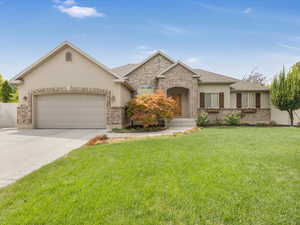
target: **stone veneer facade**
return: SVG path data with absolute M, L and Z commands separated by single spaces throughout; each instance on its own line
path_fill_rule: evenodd
M 175 87 L 181 87 L 187 89 L 189 92 L 189 111 L 192 117 L 197 117 L 197 111 L 199 100 L 199 91 L 198 78 L 193 77 L 195 74 L 190 71 L 179 64 L 174 67 L 166 72 L 163 77 L 157 79 L 157 76 L 168 68 L 174 63 L 165 57 L 161 55 L 157 55 L 157 56 L 151 59 L 147 62 L 132 72 L 127 76 L 128 82 L 136 91 L 141 85 L 150 85 L 155 90 L 162 90 L 167 94 L 167 90 Z
M 165 70 L 173 64 L 170 60 L 165 57 L 161 55 L 156 56 L 129 74 L 127 76 L 128 81 L 131 86 L 136 90 L 142 85 L 151 85 L 155 91 L 158 89 L 163 91 L 167 94 L 168 89 L 179 87 L 187 89 L 189 93 L 189 107 L 190 117 L 195 118 L 202 112 L 207 111 L 206 109 L 200 109 L 200 98 L 201 84 L 198 78 L 194 76 L 195 74 L 191 71 L 179 64 L 178 64 L 169 70 L 164 73 L 162 77 L 158 78 L 157 77 L 161 72 Z M 271 118 L 271 114 L 270 109 L 257 109 L 256 111 L 251 113 L 247 113 L 243 112 L 241 115 L 241 122 L 244 123 L 254 124 L 259 123 L 266 123 L 270 122 Z M 218 110 L 218 113 L 209 113 L 209 119 L 212 121 L 224 121 L 225 117 L 230 113 L 237 112 L 242 112 L 242 109 L 236 109 L 224 108 Z
M 257 109 L 256 108 L 254 112 L 242 112 L 245 110 L 239 109 L 218 109 L 217 112 L 208 112 L 208 119 L 213 123 L 223 123 L 227 115 L 233 113 L 241 113 L 241 121 L 239 121 L 243 124 L 250 124 L 254 125 L 258 123 L 269 123 L 271 120 L 271 110 L 269 109 Z M 198 110 L 199 116 L 202 112 L 206 112 L 209 110 L 205 109 L 200 109 Z
M 133 71 L 127 76 L 128 82 L 136 91 L 141 85 L 146 85 L 144 84 L 150 85 L 155 89 L 157 89 L 158 85 L 157 81 L 156 76 L 173 64 L 170 60 L 165 57 L 161 55 L 157 55 L 157 56 L 151 59 L 144 64 L 140 66 L 140 67 Z
M 97 95 L 104 95 L 106 98 L 106 106 L 107 128 L 111 129 L 116 127 L 119 128 L 123 126 L 127 122 L 124 115 L 124 111 L 123 107 L 111 107 L 111 93 L 109 90 L 94 88 L 67 87 L 58 87 L 56 88 L 42 88 L 34 90 L 30 92 L 20 100 L 20 103 L 17 109 L 17 121 L 18 127 L 23 129 L 34 128 L 34 124 L 33 115 L 34 111 L 33 108 L 35 97 L 39 95 L 60 94 L 76 94 Z
M 179 64 L 177 64 L 177 65 L 168 71 L 164 74 L 164 78 L 159 78 L 158 83 L 158 88 L 163 91 L 167 94 L 168 89 L 176 87 L 179 87 L 187 89 L 189 94 L 189 111 L 190 117 L 194 117 L 194 119 L 197 115 L 197 109 L 199 106 L 199 102 L 200 94 L 199 89 L 198 78 L 193 77 L 195 74 L 185 68 Z

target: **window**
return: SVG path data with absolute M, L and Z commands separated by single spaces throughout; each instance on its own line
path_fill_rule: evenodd
M 250 92 L 245 92 L 247 93 L 242 93 L 242 108 L 256 108 L 256 93 Z
M 65 57 L 65 61 L 67 62 L 71 62 L 72 60 L 72 53 L 70 52 L 66 52 Z
M 146 94 L 153 93 L 153 88 L 149 85 L 141 85 L 137 90 L 137 94 Z
M 205 108 L 219 108 L 219 93 L 205 93 Z

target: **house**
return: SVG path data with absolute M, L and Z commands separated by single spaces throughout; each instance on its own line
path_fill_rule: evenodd
M 20 100 L 17 112 L 17 122 L 19 128 L 106 128 L 121 127 L 126 124 L 124 106 L 135 94 L 152 92 L 159 89 L 175 99 L 178 107 L 177 116 L 187 118 L 195 118 L 202 112 L 208 112 L 211 120 L 223 120 L 228 113 L 235 112 L 242 112 L 242 123 L 268 123 L 271 119 L 269 92 L 267 87 L 199 69 L 192 68 L 179 61 L 175 61 L 163 52 L 158 51 L 138 64 L 129 64 L 111 69 L 89 56 L 69 42 L 64 42 L 32 65 L 13 78 L 11 82 L 17 85 L 19 92 Z

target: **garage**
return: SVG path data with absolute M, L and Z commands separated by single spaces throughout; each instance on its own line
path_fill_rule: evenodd
M 73 94 L 55 94 L 53 95 L 42 95 L 36 96 L 35 106 L 35 116 L 36 128 L 94 128 L 106 128 L 106 109 L 105 105 L 106 99 L 104 95 L 95 95 Z

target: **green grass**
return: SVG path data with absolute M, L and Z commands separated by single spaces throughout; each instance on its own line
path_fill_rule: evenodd
M 176 137 L 165 137 L 110 144 L 79 149 L 20 180 L 16 183 L 0 190 L 0 224 L 12 225 L 17 224 L 58 224 L 79 225 L 83 224 L 144 225 L 174 224 L 257 225 L 261 224 L 270 225 L 300 225 L 300 128 L 212 127 L 193 134 Z

